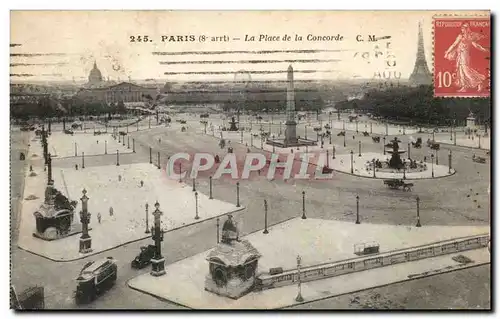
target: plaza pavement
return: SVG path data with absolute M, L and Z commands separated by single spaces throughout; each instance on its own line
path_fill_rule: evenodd
M 84 169 L 64 168 L 53 167 L 52 177 L 55 182 L 55 187 L 71 200 L 77 200 L 78 204 L 75 210 L 74 223 L 79 224 L 80 199 L 83 189 L 87 190 L 89 212 L 93 215 L 90 222 L 93 254 L 110 249 L 134 241 L 149 237 L 146 231 L 145 203 L 148 203 L 149 228 L 153 225 L 154 204 L 158 200 L 162 213 L 162 228 L 167 231 L 243 209 L 232 204 L 216 199 L 210 199 L 203 193 L 198 191 L 198 219 L 195 219 L 196 213 L 195 196 L 191 186 L 168 178 L 163 171 L 148 163 L 138 164 L 117 166 L 113 165 L 88 167 Z M 22 202 L 21 221 L 18 244 L 21 248 L 57 261 L 68 261 L 86 257 L 89 254 L 80 254 L 77 249 L 80 235 L 75 235 L 52 241 L 45 241 L 32 236 L 36 226 L 33 214 L 43 202 L 47 176 L 43 169 L 43 165 L 33 165 L 34 171 L 39 175 L 31 176 L 26 172 L 25 198 Z M 31 154 L 42 153 L 41 146 L 33 145 Z M 33 200 L 25 200 L 32 195 L 38 197 Z M 98 212 L 102 217 L 100 224 L 97 218 Z M 113 214 L 108 213 L 113 207 Z
M 308 217 L 350 221 L 355 221 L 355 195 L 360 194 L 360 213 L 363 223 L 401 225 L 413 225 L 416 211 L 415 196 L 419 195 L 421 199 L 420 211 L 423 228 L 429 225 L 489 225 L 489 198 L 486 191 L 490 178 L 490 166 L 472 162 L 472 154 L 484 156 L 483 151 L 443 145 L 439 157 L 444 159 L 449 149 L 453 151 L 453 166 L 459 173 L 446 178 L 434 180 L 423 180 L 416 183 L 412 193 L 398 192 L 386 189 L 379 180 L 363 179 L 345 174 L 336 174 L 331 182 L 316 183 L 299 181 L 288 183 L 277 180 L 273 182 L 263 179 L 241 183 L 241 202 L 247 208 L 234 214 L 235 218 L 242 221 L 242 234 L 263 229 L 263 199 L 267 199 L 269 204 L 269 225 L 300 215 L 302 206 L 300 192 L 306 190 L 306 208 Z M 144 239 L 85 259 L 72 262 L 55 264 L 48 260 L 18 249 L 12 250 L 12 280 L 17 289 L 21 290 L 35 284 L 45 286 L 46 308 L 75 308 L 72 293 L 75 288 L 75 278 L 83 265 L 88 261 L 111 255 L 118 259 L 119 267 L 119 278 L 112 290 L 91 304 L 78 307 L 98 309 L 177 309 L 183 307 L 170 303 L 166 303 L 148 295 L 127 288 L 126 281 L 140 273 L 149 273 L 149 269 L 138 271 L 130 268 L 130 261 L 138 254 L 140 246 L 151 244 L 151 239 Z M 471 281 L 487 285 L 490 279 L 483 271 L 457 271 L 454 276 L 442 275 L 398 284 L 404 292 L 402 296 L 391 294 L 404 304 L 418 304 L 420 308 L 428 304 L 416 302 L 415 298 L 420 298 L 415 289 L 433 300 L 440 299 L 439 307 L 464 307 L 474 304 L 470 289 Z M 163 155 L 187 150 L 192 151 L 198 150 L 220 152 L 216 139 L 210 136 L 200 136 L 201 128 L 198 117 L 185 134 L 180 132 L 180 126 L 173 122 L 171 128 L 161 127 L 131 133 L 145 145 L 150 144 Z M 162 248 L 168 264 L 200 253 L 213 247 L 216 241 L 216 224 L 211 220 L 167 233 Z M 347 146 L 337 149 L 337 154 L 348 153 L 351 149 L 356 150 L 358 139 L 362 140 L 364 151 L 380 152 L 382 145 L 348 131 Z M 223 201 L 235 202 L 235 187 L 231 180 L 214 181 L 214 197 Z M 347 299 L 338 297 L 301 305 L 298 308 L 352 308 Z M 130 163 L 148 162 L 147 148 L 143 148 L 141 152 L 120 156 L 120 163 Z M 100 166 L 113 163 L 115 159 L 97 156 L 85 160 L 87 166 Z M 431 153 L 424 147 L 420 149 L 411 149 L 412 157 L 419 160 Z M 58 167 L 73 167 L 76 160 L 70 158 L 52 161 Z M 201 192 L 208 193 L 208 181 L 200 178 L 197 187 Z M 447 291 L 454 286 L 454 295 L 435 295 L 437 291 Z M 246 152 L 246 147 L 234 145 L 235 151 Z M 342 144 L 341 137 L 333 136 L 333 143 Z M 457 275 L 464 279 L 460 283 L 456 282 Z M 481 299 L 481 304 L 490 303 Z M 158 143 L 159 136 L 163 142 Z
M 262 254 L 257 272 L 263 272 L 274 267 L 281 267 L 285 270 L 296 268 L 296 256 L 301 255 L 303 267 L 357 257 L 354 253 L 354 245 L 373 242 L 380 245 L 381 253 L 423 245 L 455 238 L 489 233 L 489 227 L 447 226 L 431 226 L 424 228 L 350 223 L 313 219 L 297 218 L 268 228 L 270 233 L 257 232 L 244 237 Z M 205 258 L 208 251 L 166 266 L 166 276 L 154 277 L 149 274 L 144 274 L 130 280 L 127 284 L 132 288 L 194 309 L 270 309 L 286 307 L 296 304 L 295 298 L 297 291 L 296 285 L 252 292 L 236 300 L 220 296 L 204 290 L 205 277 L 208 273 L 208 263 Z M 477 264 L 488 263 L 490 259 L 486 248 L 395 265 L 303 283 L 302 289 L 305 300 L 311 301 L 345 293 L 366 289 L 408 279 L 409 275 L 416 275 L 434 270 L 457 267 L 458 263 L 450 258 L 459 254 L 468 256 Z

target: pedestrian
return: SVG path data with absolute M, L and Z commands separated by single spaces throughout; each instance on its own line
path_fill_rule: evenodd
M 96 141 L 98 145 L 99 143 L 98 139 L 97 141 Z
M 113 207 L 110 207 L 109 212 L 110 216 L 113 216 L 114 212 Z
M 424 157 L 424 162 L 428 161 L 427 160 L 427 157 L 425 155 Z
M 98 223 L 101 224 L 101 216 L 100 211 L 97 215 Z
M 33 168 L 31 164 L 30 166 L 30 172 L 34 171 L 33 170 Z
M 120 174 L 118 177 L 119 182 L 120 181 L 122 180 L 122 176 Z
M 144 183 L 142 179 L 140 182 L 141 187 L 143 187 Z

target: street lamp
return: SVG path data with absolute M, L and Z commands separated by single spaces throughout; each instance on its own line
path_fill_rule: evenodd
M 198 192 L 196 192 L 194 193 L 195 197 L 195 220 L 198 220 L 200 218 L 198 214 Z
M 303 302 L 304 300 L 304 299 L 301 294 L 301 258 L 299 254 L 297 257 L 297 264 L 298 282 L 298 293 L 295 299 L 298 302 Z
M 151 165 L 152 163 L 152 147 L 149 147 L 149 156 L 150 160 L 149 161 Z
M 88 211 L 88 202 L 89 198 L 86 196 L 87 192 L 84 188 L 82 192 L 83 196 L 80 199 L 82 203 L 82 209 L 80 212 L 80 221 L 82 225 L 82 234 L 79 240 L 79 252 L 84 254 L 92 251 L 91 246 L 91 238 L 88 232 L 88 226 L 90 222 L 91 215 Z
M 218 216 L 216 220 L 217 236 L 217 243 L 219 243 L 219 241 L 220 235 L 219 237 L 220 221 Z
M 359 148 L 358 146 L 359 150 L 359 157 L 361 157 L 361 141 L 358 141 Z
M 432 174 L 432 178 L 434 178 L 434 154 L 431 154 L 431 166 Z
M 359 197 L 360 196 L 356 195 L 356 222 L 354 223 L 359 224 L 360 224 L 359 213 Z
M 449 174 L 451 174 L 452 162 L 452 152 L 453 151 L 449 150 L 448 158 L 449 166 Z
M 383 138 L 383 154 L 386 155 L 385 145 L 386 139 L 385 135 Z
M 209 176 L 209 199 L 213 199 L 212 188 L 212 176 Z
M 119 150 L 116 151 L 117 156 L 116 161 L 116 166 L 120 166 L 119 159 Z
M 163 214 L 159 209 L 160 205 L 157 200 L 154 206 L 155 206 L 155 211 L 153 212 L 154 220 L 154 227 L 152 230 L 152 237 L 154 241 L 155 245 L 154 255 L 152 259 L 151 258 L 152 267 L 151 276 L 160 276 L 166 274 L 164 264 L 165 260 L 161 254 L 161 243 L 163 240 L 163 230 L 161 230 L 161 221 L 160 219 Z
M 421 227 L 420 219 L 419 208 L 420 199 L 418 195 L 416 199 L 417 203 L 417 222 L 416 227 Z
M 437 165 L 439 165 L 438 158 L 438 149 L 435 149 L 436 164 Z
M 264 200 L 264 206 L 265 228 L 263 232 L 263 234 L 267 234 L 269 233 L 268 230 L 267 226 L 268 208 L 267 200 Z
M 302 191 L 302 213 L 303 213 L 301 218 L 303 219 L 307 219 L 305 211 L 305 191 Z
M 82 153 L 82 169 L 86 168 L 85 167 L 84 154 L 84 152 L 82 152 Z
M 236 207 L 240 207 L 240 200 L 239 187 L 240 183 L 238 181 L 236 184 L 236 188 L 237 202 Z
M 411 157 L 411 153 L 410 142 L 408 142 L 408 156 L 409 160 Z
M 346 147 L 346 138 L 345 131 L 343 131 L 344 135 L 343 136 L 343 146 Z
M 149 205 L 147 202 L 145 205 L 146 226 L 145 233 L 150 233 L 149 226 L 149 218 L 148 211 Z
M 353 174 L 353 151 L 352 150 L 350 151 L 351 157 L 351 174 Z

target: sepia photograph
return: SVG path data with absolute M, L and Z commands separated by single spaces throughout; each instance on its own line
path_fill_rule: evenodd
M 9 55 L 10 221 L 10 308 L 17 312 L 29 310 L 398 310 L 491 310 L 491 167 L 492 108 L 491 87 L 492 20 L 490 11 L 119 11 L 11 10 Z

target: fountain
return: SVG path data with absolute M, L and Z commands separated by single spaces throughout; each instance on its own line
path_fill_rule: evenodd
M 401 158 L 401 154 L 403 154 L 407 151 L 399 150 L 399 143 L 401 142 L 397 137 L 393 137 L 395 138 L 383 147 L 392 148 L 392 150 L 388 150 L 387 153 L 391 154 L 391 158 L 388 163 L 389 167 L 395 169 L 401 169 L 405 166 Z

